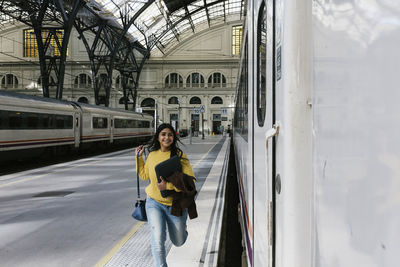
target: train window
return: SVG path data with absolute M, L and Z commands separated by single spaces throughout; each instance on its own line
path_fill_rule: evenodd
M 41 116 L 42 122 L 42 126 L 44 129 L 48 129 L 52 128 L 53 122 L 53 116 L 52 116 L 48 114 L 44 114 Z
M 150 126 L 150 122 L 148 121 L 138 121 L 129 119 L 116 119 L 115 118 L 114 123 L 115 128 L 149 128 Z
M 246 35 L 244 43 L 243 57 L 241 63 L 241 70 L 239 78 L 240 79 L 238 85 L 238 90 L 236 98 L 236 107 L 235 111 L 234 120 L 235 131 L 241 135 L 247 142 L 248 138 L 248 50 L 247 52 L 248 44 L 248 36 Z
M 108 127 L 108 121 L 106 117 L 93 117 L 92 120 L 93 128 L 96 129 L 103 129 Z
M 116 129 L 117 128 L 136 128 L 136 124 L 134 120 L 120 119 L 115 119 L 114 124 Z
M 6 111 L 1 111 L 0 109 L 0 129 L 5 129 L 9 126 L 7 125 L 8 123 L 8 115 Z
M 19 112 L 10 112 L 12 111 L 8 112 L 9 120 L 9 129 L 17 129 L 22 128 L 22 121 L 23 123 L 22 114 Z
M 137 122 L 133 120 L 128 120 L 129 123 L 128 124 L 129 127 L 127 128 L 135 128 L 140 127 L 139 122 Z
M 64 117 L 62 116 L 56 116 L 56 128 L 61 129 L 65 128 L 64 127 Z
M 264 124 L 266 112 L 266 47 L 267 49 L 266 42 L 266 6 L 264 1 L 260 8 L 258 17 L 257 36 L 257 97 L 257 115 L 258 124 L 261 128 Z
M 68 129 L 72 129 L 73 127 L 73 117 L 71 116 L 64 116 L 65 118 L 65 128 Z
M 124 125 L 124 120 L 120 119 L 116 119 L 115 118 L 114 123 L 115 128 L 125 128 Z
M 59 129 L 71 129 L 73 125 L 73 120 L 72 116 L 58 115 L 55 116 L 56 128 Z
M 39 118 L 38 114 L 30 113 L 28 114 L 27 115 L 27 128 L 30 129 L 38 129 L 39 127 Z
M 0 124 L 2 129 L 17 129 L 21 130 L 26 129 L 71 129 L 73 125 L 73 117 L 66 115 L 59 115 L 39 113 L 26 112 L 6 111 L 1 111 Z

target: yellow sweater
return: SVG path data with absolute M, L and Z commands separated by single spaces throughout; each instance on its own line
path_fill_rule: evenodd
M 156 150 L 151 152 L 148 156 L 145 163 L 141 155 L 139 158 L 139 163 L 135 170 L 138 171 L 139 175 L 142 180 L 146 180 L 150 179 L 150 184 L 146 187 L 145 191 L 147 195 L 162 204 L 169 206 L 171 206 L 173 200 L 172 196 L 165 198 L 161 196 L 161 193 L 157 186 L 157 179 L 155 170 L 155 166 L 160 163 L 170 158 L 170 151 L 164 152 L 160 150 Z M 182 172 L 186 174 L 194 177 L 194 173 L 185 153 L 183 153 L 181 161 L 182 168 Z M 167 190 L 181 191 L 174 187 L 171 183 L 167 182 Z

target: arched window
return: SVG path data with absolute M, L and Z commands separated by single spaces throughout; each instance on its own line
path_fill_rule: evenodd
M 120 76 L 117 76 L 115 83 L 116 89 L 121 89 L 123 88 L 122 79 L 121 80 Z M 129 78 L 127 82 L 127 88 L 133 88 L 133 79 L 131 78 Z
M 170 99 L 169 97 L 168 104 L 178 104 L 179 101 L 177 97 L 171 97 Z
M 12 74 L 7 74 L 2 78 L 1 83 L 1 87 L 4 88 L 18 88 L 18 80 L 16 76 Z
M 186 80 L 186 87 L 204 87 L 204 77 L 199 73 L 196 72 L 189 75 Z
M 101 73 L 98 78 L 98 88 L 105 88 L 107 84 L 108 75 L 105 73 Z
M 155 107 L 155 100 L 151 98 L 148 98 L 144 99 L 141 103 L 141 107 Z
M 171 88 L 183 87 L 183 79 L 181 75 L 177 73 L 171 73 L 167 75 L 165 79 L 165 87 L 169 88 L 173 87 Z
M 201 104 L 201 99 L 200 98 L 195 96 L 196 97 L 192 97 L 190 100 L 190 104 Z
M 81 97 L 77 100 L 79 101 L 77 102 L 84 103 L 88 104 L 89 102 L 87 98 L 85 97 Z
M 125 98 L 127 101 L 127 103 L 130 103 L 130 101 L 129 97 L 121 97 L 119 100 L 119 104 L 125 104 Z
M 77 88 L 86 88 L 91 87 L 92 81 L 89 75 L 82 73 L 75 77 L 74 83 L 74 87 Z
M 213 97 L 211 101 L 211 104 L 223 104 L 223 101 L 221 97 L 215 96 L 217 97 Z
M 225 76 L 221 73 L 220 72 L 216 72 L 212 74 L 211 74 L 208 79 L 208 87 L 226 87 L 226 80 Z

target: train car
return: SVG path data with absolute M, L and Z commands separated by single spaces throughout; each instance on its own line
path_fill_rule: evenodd
M 240 213 L 248 266 L 301 267 L 324 266 L 397 266 L 400 259 L 399 201 L 400 153 L 400 106 L 397 102 L 400 97 L 399 83 L 400 55 L 400 6 L 397 0 L 378 1 L 270 0 L 247 1 L 235 112 L 233 138 L 240 198 Z
M 75 122 L 80 118 L 80 110 L 66 101 L 60 101 L 53 99 L 36 97 L 20 94 L 10 92 L 0 91 L 0 129 L 1 133 L 0 144 L 0 151 L 7 151 L 25 149 L 32 149 L 42 147 L 69 145 L 74 145 L 77 141 L 79 146 L 79 136 L 75 140 L 75 133 L 79 131 Z
M 153 122 L 153 117 L 147 114 L 132 112 L 118 109 L 114 109 L 80 103 L 74 103 L 82 109 L 82 131 L 81 138 L 83 144 L 99 141 L 106 141 L 106 143 L 120 143 L 134 140 L 137 142 L 143 142 L 150 139 L 154 133 Z
M 127 111 L 79 103 L 25 95 L 10 92 L 0 91 L 0 156 L 1 160 L 26 156 L 37 155 L 49 148 L 56 148 L 56 150 L 78 150 L 101 144 L 109 146 L 119 143 L 139 143 L 150 139 L 154 131 L 152 122 L 153 118 L 149 115 Z

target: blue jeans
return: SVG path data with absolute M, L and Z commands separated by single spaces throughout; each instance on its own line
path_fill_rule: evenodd
M 178 217 L 170 214 L 171 207 L 162 204 L 147 196 L 146 205 L 146 211 L 151 234 L 151 245 L 152 253 L 155 263 L 156 267 L 167 267 L 166 258 L 165 244 L 166 238 L 166 227 L 168 227 L 169 236 L 172 242 L 175 246 L 182 246 L 185 242 L 187 238 L 188 234 L 186 230 L 187 210 L 184 211 L 182 216 Z

